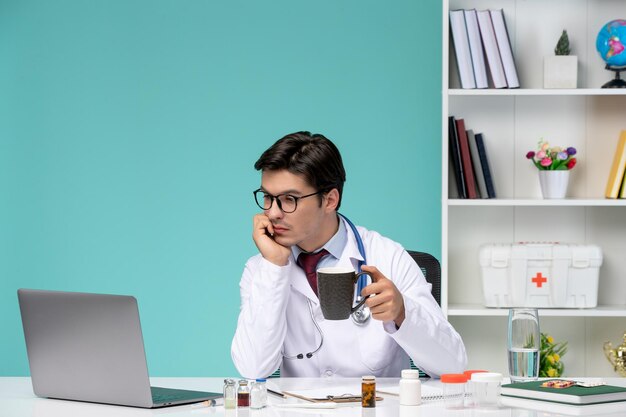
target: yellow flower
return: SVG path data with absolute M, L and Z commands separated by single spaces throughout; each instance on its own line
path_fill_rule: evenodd
M 554 377 L 558 376 L 557 374 L 557 370 L 553 368 L 549 368 L 547 372 L 548 376 L 550 377 Z
M 551 344 L 555 343 L 554 342 L 554 340 L 552 336 L 548 336 L 547 338 L 547 342 Z
M 558 362 L 560 359 L 560 355 L 557 353 L 555 353 L 551 356 L 553 356 L 555 362 Z
M 547 361 L 551 364 L 554 364 L 555 363 L 555 359 L 553 355 L 549 355 L 546 357 Z

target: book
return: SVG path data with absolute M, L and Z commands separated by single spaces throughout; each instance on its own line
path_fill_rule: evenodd
M 506 396 L 561 403 L 583 405 L 605 403 L 611 402 L 626 401 L 626 387 L 622 387 L 610 385 L 603 385 L 588 387 L 584 387 L 575 385 L 565 388 L 544 387 L 546 380 L 540 380 L 521 383 L 515 383 L 503 385 L 501 389 L 501 395 Z
M 583 406 L 577 405 L 558 403 L 553 402 L 549 404 L 549 412 L 554 414 L 563 415 L 581 416 L 594 415 L 609 415 L 613 416 L 622 415 L 626 415 L 626 402 L 618 402 L 591 404 Z M 501 405 L 508 407 L 519 408 L 531 410 L 535 410 L 545 413 L 548 408 L 545 401 L 537 400 L 533 400 L 525 398 L 501 396 Z
M 605 198 L 617 198 L 624 176 L 626 169 L 626 130 L 622 130 L 620 135 L 609 175 L 605 192 Z
M 496 198 L 496 193 L 493 179 L 492 174 L 482 133 L 476 133 L 475 138 L 476 144 L 479 155 L 484 178 L 488 196 L 488 198 Z
M 476 11 L 482 40 L 492 82 L 495 88 L 507 88 L 507 83 L 503 65 L 501 60 L 497 42 L 489 10 Z
M 485 180 L 479 153 L 475 138 L 475 135 L 472 129 L 467 130 L 467 134 L 474 173 L 478 187 L 479 193 L 479 198 L 489 198 L 488 192 L 486 186 Z
M 452 160 L 452 165 L 456 181 L 458 193 L 458 197 L 463 199 L 467 198 L 465 182 L 463 175 L 463 169 L 461 156 L 456 128 L 456 122 L 454 116 L 449 116 L 449 138 L 450 156 Z
M 449 12 L 450 18 L 450 27 L 452 34 L 457 65 L 461 82 L 461 87 L 464 89 L 472 89 L 476 88 L 473 69 L 467 30 L 465 22 L 464 11 L 462 10 L 452 10 Z
M 503 9 L 499 9 L 495 10 L 490 10 L 490 14 L 502 63 L 506 79 L 507 84 L 509 88 L 519 88 L 520 86 L 511 46 L 510 38 L 508 34 L 504 17 Z
M 476 88 L 488 88 L 488 80 L 484 55 L 477 17 L 475 8 L 470 10 L 464 10 L 465 21 L 467 30 L 473 70 L 476 86 Z
M 622 182 L 620 190 L 619 198 L 621 199 L 625 199 L 626 197 L 626 173 L 625 171 Z
M 457 119 L 456 122 L 457 134 L 459 141 L 459 146 L 461 153 L 461 157 L 463 169 L 463 174 L 466 186 L 467 198 L 472 199 L 478 198 L 476 191 L 476 185 L 470 153 L 469 145 L 465 128 L 464 119 Z

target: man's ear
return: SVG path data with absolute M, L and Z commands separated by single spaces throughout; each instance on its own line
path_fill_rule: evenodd
M 339 194 L 338 189 L 334 188 L 327 193 L 326 194 L 324 200 L 324 207 L 325 211 L 329 212 L 336 211 L 339 203 Z

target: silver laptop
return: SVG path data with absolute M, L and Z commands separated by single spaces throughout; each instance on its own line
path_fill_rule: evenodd
M 18 289 L 18 295 L 34 393 L 41 397 L 83 401 L 150 408 L 212 400 L 223 397 L 218 393 L 170 389 L 150 386 L 149 378 L 136 298 L 128 296 Z

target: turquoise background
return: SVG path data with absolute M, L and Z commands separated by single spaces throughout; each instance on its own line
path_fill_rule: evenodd
M 441 5 L 439 1 L 320 0 L 312 1 L 106 0 L 1 0 L 0 5 L 0 330 L 0 375 L 28 375 L 28 366 L 16 294 L 18 287 L 127 294 L 138 297 L 150 372 L 154 376 L 219 376 L 236 374 L 229 352 L 239 309 L 238 284 L 245 260 L 256 253 L 251 237 L 251 218 L 256 211 L 251 192 L 261 181 L 253 166 L 260 153 L 285 134 L 301 129 L 325 134 L 337 144 L 343 155 L 348 176 L 341 210 L 356 223 L 378 231 L 409 248 L 440 254 L 441 90 Z

